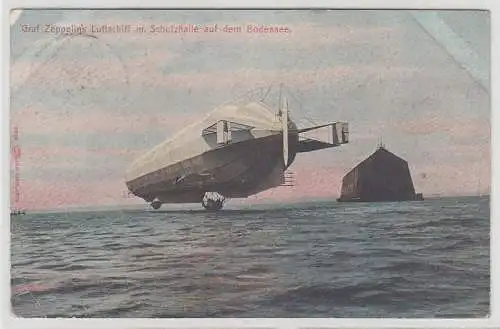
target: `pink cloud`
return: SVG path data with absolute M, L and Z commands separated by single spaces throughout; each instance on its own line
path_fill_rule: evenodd
M 119 60 L 107 47 L 102 46 L 103 58 L 95 59 L 90 56 L 81 56 L 94 47 L 75 47 L 66 49 L 64 59 L 56 54 L 47 54 L 47 57 L 55 56 L 44 63 L 33 62 L 25 60 L 14 63 L 11 69 L 12 84 L 18 86 L 27 81 L 28 85 L 59 89 L 72 89 L 79 90 L 80 86 L 102 88 L 119 85 L 126 86 L 127 79 L 131 87 L 146 87 L 159 86 L 169 88 L 193 89 L 200 88 L 227 88 L 235 85 L 235 81 L 244 81 L 246 87 L 275 80 L 284 81 L 290 86 L 308 89 L 314 85 L 330 81 L 334 79 L 353 75 L 382 74 L 389 78 L 395 73 L 399 75 L 405 70 L 411 74 L 415 69 L 394 66 L 383 67 L 376 65 L 363 65 L 354 67 L 340 66 L 318 70 L 275 70 L 243 69 L 231 71 L 203 73 L 203 72 L 171 74 L 162 74 L 162 67 L 181 55 L 168 49 L 168 43 L 175 39 L 187 42 L 216 39 L 226 40 L 230 43 L 235 42 L 250 43 L 255 41 L 272 43 L 281 42 L 291 42 L 296 49 L 304 47 L 313 49 L 320 44 L 353 40 L 361 42 L 378 37 L 383 39 L 389 34 L 398 33 L 398 31 L 390 28 L 381 27 L 363 28 L 344 26 L 327 27 L 310 24 L 296 24 L 291 26 L 293 32 L 287 35 L 265 34 L 247 34 L 243 37 L 222 33 L 173 35 L 175 34 L 144 34 L 132 33 L 110 34 L 98 34 L 99 38 L 113 45 L 122 45 L 125 41 L 136 47 L 144 48 L 144 55 L 135 59 Z M 89 44 L 93 39 L 75 38 L 75 43 Z M 102 21 L 101 24 L 129 24 L 136 25 L 135 22 L 114 22 Z M 71 49 L 74 53 L 68 53 Z
M 141 60 L 132 60 L 121 63 L 114 61 L 85 61 L 75 64 L 63 61 L 45 63 L 25 81 L 15 76 L 21 76 L 24 72 L 18 72 L 22 67 L 14 67 L 11 75 L 14 82 L 18 84 L 25 83 L 24 88 L 44 86 L 48 89 L 61 90 L 73 90 L 77 92 L 83 88 L 102 88 L 115 86 L 148 88 L 149 87 L 163 87 L 173 89 L 198 89 L 215 88 L 219 89 L 233 86 L 238 83 L 245 86 L 252 86 L 256 84 L 276 80 L 287 81 L 287 85 L 304 88 L 310 88 L 315 83 L 349 75 L 355 72 L 351 67 L 341 66 L 319 70 L 279 70 L 241 69 L 229 71 L 209 72 L 192 72 L 168 74 L 164 74 L 161 69 L 162 62 L 152 63 Z
M 25 83 L 36 85 L 40 83 L 58 86 L 58 81 L 65 81 L 64 85 L 59 87 L 79 86 L 80 82 L 85 81 L 85 87 L 97 87 L 103 84 L 110 84 L 117 79 L 119 83 L 125 83 L 127 78 L 128 71 L 143 71 L 147 74 L 161 69 L 161 65 L 168 63 L 179 55 L 171 51 L 166 51 L 162 49 L 150 49 L 146 50 L 134 59 L 130 59 L 124 60 L 121 55 L 107 48 L 103 49 L 101 52 L 91 53 L 84 57 L 85 51 L 92 51 L 93 47 L 88 50 L 73 49 L 73 53 L 62 55 L 58 54 L 57 49 L 54 53 L 48 52 L 45 57 L 34 59 L 20 59 L 14 62 L 10 69 L 10 84 L 15 88 L 23 87 Z M 95 58 L 98 55 L 99 59 Z
M 308 167 L 301 166 L 296 168 L 292 166 L 289 171 L 294 172 L 295 180 L 294 186 L 284 186 L 264 191 L 248 198 L 248 202 L 257 201 L 289 201 L 308 200 L 320 198 L 330 198 L 333 200 L 339 196 L 343 177 L 346 172 L 342 168 L 336 167 L 318 167 L 314 166 Z
M 39 180 L 21 181 L 21 200 L 19 207 L 26 209 L 49 209 L 62 208 L 70 206 L 99 205 L 140 204 L 144 202 L 137 198 L 127 198 L 124 182 L 119 180 L 102 180 L 98 182 L 83 179 L 78 181 L 59 182 L 55 183 Z M 250 203 L 254 200 L 291 201 L 304 199 L 325 198 L 331 197 L 333 200 L 339 194 L 343 170 L 338 168 L 294 168 L 296 180 L 294 187 L 280 187 L 262 192 L 247 199 Z
M 394 66 L 386 67 L 374 64 L 358 65 L 354 67 L 344 65 L 319 69 L 298 69 L 268 70 L 252 68 L 245 68 L 228 71 L 204 72 L 191 72 L 164 74 L 161 68 L 162 62 L 151 63 L 141 60 L 133 60 L 120 63 L 116 61 L 101 61 L 83 62 L 73 65 L 63 61 L 44 63 L 39 70 L 27 80 L 25 88 L 34 87 L 44 85 L 47 89 L 60 90 L 71 90 L 77 93 L 83 88 L 102 88 L 120 86 L 124 88 L 150 88 L 159 87 L 171 89 L 225 89 L 240 85 L 244 87 L 263 85 L 267 86 L 272 82 L 283 81 L 288 86 L 305 90 L 314 88 L 322 84 L 330 84 L 334 79 L 347 78 L 346 85 L 351 81 L 361 81 L 371 74 L 383 75 L 385 79 L 411 77 L 418 72 L 422 73 L 419 68 Z M 12 72 L 13 76 L 17 72 Z
M 145 204 L 140 198 L 126 198 L 126 188 L 123 181 L 114 179 L 102 180 L 98 182 L 82 179 L 81 180 L 55 183 L 39 180 L 23 181 L 21 185 L 21 200 L 20 207 L 26 209 L 46 209 L 63 208 L 68 206 L 138 204 Z M 491 174 L 490 167 L 479 162 L 475 164 L 458 164 L 454 165 L 446 164 L 419 165 L 418 170 L 411 167 L 412 178 L 417 192 L 422 192 L 426 195 L 438 194 L 453 195 L 473 195 L 477 193 L 479 188 L 482 193 L 488 193 Z M 262 192 L 241 201 L 248 204 L 264 201 L 280 202 L 303 201 L 317 199 L 329 199 L 334 200 L 339 196 L 343 177 L 348 170 L 338 167 L 299 166 L 290 168 L 295 174 L 295 187 L 279 187 Z
M 414 185 L 418 192 L 423 192 L 425 198 L 425 194 L 460 195 L 476 195 L 479 193 L 489 193 L 491 181 L 491 167 L 488 160 L 480 157 L 476 163 L 461 163 L 451 164 L 435 163 L 427 165 L 419 165 L 418 170 L 412 170 Z
M 195 72 L 164 74 L 162 68 L 174 59 L 182 56 L 168 49 L 168 43 L 178 39 L 184 43 L 215 39 L 220 39 L 230 43 L 241 42 L 247 45 L 253 41 L 270 43 L 289 42 L 293 43 L 294 49 L 307 48 L 313 50 L 319 44 L 357 40 L 363 43 L 368 39 L 379 38 L 383 41 L 388 36 L 400 31 L 389 28 L 381 27 L 363 28 L 344 26 L 327 27 L 310 24 L 296 24 L 292 26 L 293 32 L 286 35 L 264 34 L 247 34 L 243 37 L 221 33 L 185 34 L 181 35 L 167 34 L 141 34 L 133 33 L 111 34 L 99 34 L 99 38 L 113 45 L 127 45 L 144 49 L 144 55 L 133 59 L 119 60 L 107 47 L 101 46 L 106 53 L 105 58 L 95 59 L 90 56 L 81 56 L 88 50 L 76 47 L 66 50 L 65 58 L 58 57 L 57 52 L 52 60 L 39 64 L 35 73 L 30 76 L 27 84 L 35 87 L 43 85 L 48 89 L 72 89 L 79 90 L 80 86 L 100 88 L 119 86 L 137 88 L 159 87 L 181 89 L 223 89 L 239 84 L 250 86 L 258 84 L 268 84 L 273 81 L 284 81 L 288 86 L 305 89 L 314 88 L 315 85 L 346 77 L 359 80 L 374 74 L 388 79 L 395 77 L 413 76 L 418 68 L 389 65 L 365 64 L 353 67 L 343 65 L 329 68 L 302 70 L 298 69 L 268 70 L 245 68 L 230 71 L 212 72 Z M 23 61 L 13 64 L 11 71 L 12 83 L 19 86 L 25 79 L 26 71 L 36 64 L 29 61 Z M 102 24 L 135 24 L 134 22 L 120 21 L 113 22 L 101 21 Z M 88 43 L 94 39 L 82 39 L 77 42 Z M 72 50 L 74 54 L 68 54 L 68 50 Z
M 81 108 L 78 112 L 74 111 L 69 112 L 64 109 L 45 109 L 42 107 L 25 108 L 12 114 L 12 122 L 19 127 L 20 131 L 25 134 L 31 134 L 80 133 L 126 133 L 143 132 L 149 129 L 172 129 L 184 126 L 197 117 L 190 115 L 178 114 L 174 115 L 166 113 L 165 115 L 144 115 L 139 112 L 135 113 L 123 113 L 92 108 Z
M 126 188 L 123 182 L 112 180 L 102 180 L 98 183 L 83 180 L 53 183 L 39 180 L 31 180 L 27 181 L 23 181 L 20 186 L 21 195 L 19 207 L 25 209 L 50 209 L 63 208 L 68 206 L 101 205 L 113 205 L 127 202 L 127 199 L 123 195 Z M 13 199 L 10 200 L 13 204 Z
M 42 166 L 46 160 L 53 159 L 58 159 L 58 161 L 65 158 L 75 158 L 75 161 L 89 155 L 120 156 L 127 156 L 134 157 L 144 152 L 144 150 L 124 149 L 112 149 L 108 148 L 104 149 L 93 149 L 59 146 L 55 147 L 51 146 L 42 147 L 38 146 L 25 146 L 22 151 L 22 157 L 23 161 L 33 161 Z
M 489 136 L 490 132 L 490 124 L 484 120 L 456 118 L 445 117 L 441 115 L 436 114 L 430 117 L 425 117 L 393 123 L 394 128 L 406 133 L 420 135 L 426 135 L 440 132 L 444 132 L 456 137 L 477 137 L 478 135 L 485 136 Z

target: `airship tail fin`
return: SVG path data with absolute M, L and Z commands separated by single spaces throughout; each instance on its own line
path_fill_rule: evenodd
M 297 153 L 309 152 L 316 150 L 335 147 L 349 143 L 349 132 L 348 123 L 342 122 L 333 122 L 335 123 L 330 123 L 312 127 L 300 129 L 298 130 L 299 136 L 299 142 L 297 148 Z

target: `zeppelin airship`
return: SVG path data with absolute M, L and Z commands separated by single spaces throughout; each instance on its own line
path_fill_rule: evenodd
M 159 209 L 163 204 L 178 203 L 200 203 L 206 210 L 220 210 L 228 198 L 245 198 L 265 190 L 284 185 L 286 169 L 293 163 L 297 153 L 302 153 L 336 147 L 349 142 L 348 124 L 344 122 L 333 122 L 299 129 L 289 115 L 287 97 L 280 92 L 278 107 L 274 109 L 262 100 L 229 102 L 217 107 L 205 117 L 181 130 L 171 138 L 158 145 L 134 161 L 126 172 L 126 185 L 130 193 L 150 203 L 153 209 Z M 322 129 L 327 131 L 324 138 L 311 137 L 311 132 Z

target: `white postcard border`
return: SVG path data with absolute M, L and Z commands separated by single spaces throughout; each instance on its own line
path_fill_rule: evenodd
M 2 204 L 0 254 L 1 273 L 0 290 L 0 326 L 7 328 L 95 328 L 267 328 L 500 328 L 500 270 L 499 259 L 500 251 L 499 240 L 500 228 L 498 208 L 500 204 L 500 196 L 498 189 L 500 170 L 494 165 L 499 163 L 500 157 L 499 139 L 500 135 L 499 121 L 500 91 L 499 38 L 500 15 L 499 2 L 494 0 L 441 0 L 437 1 L 411 0 L 345 0 L 329 1 L 325 0 L 255 1 L 213 0 L 156 1 L 150 0 L 77 0 L 69 2 L 68 0 L 8 0 L 2 2 L 2 55 L 3 61 L 2 92 L 2 119 L 1 124 L 2 162 L 1 181 L 4 183 L 0 193 Z M 148 8 L 259 8 L 321 8 L 342 9 L 346 8 L 395 9 L 485 9 L 491 11 L 492 45 L 491 66 L 492 78 L 491 83 L 492 141 L 491 227 L 490 243 L 491 271 L 491 316 L 486 319 L 316 319 L 299 318 L 295 319 L 240 319 L 236 318 L 220 319 L 19 319 L 14 317 L 10 311 L 10 202 L 9 177 L 8 173 L 10 166 L 9 119 L 9 82 L 10 48 L 9 9 L 28 8 Z

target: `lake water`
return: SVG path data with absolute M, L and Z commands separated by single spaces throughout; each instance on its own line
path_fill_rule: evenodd
M 490 266 L 489 242 L 490 222 L 489 197 L 462 197 L 398 203 L 350 203 L 322 202 L 282 205 L 245 206 L 213 213 L 202 211 L 143 211 L 137 210 L 31 214 L 11 217 L 11 300 L 14 314 L 21 317 L 413 317 L 484 317 L 489 314 Z

